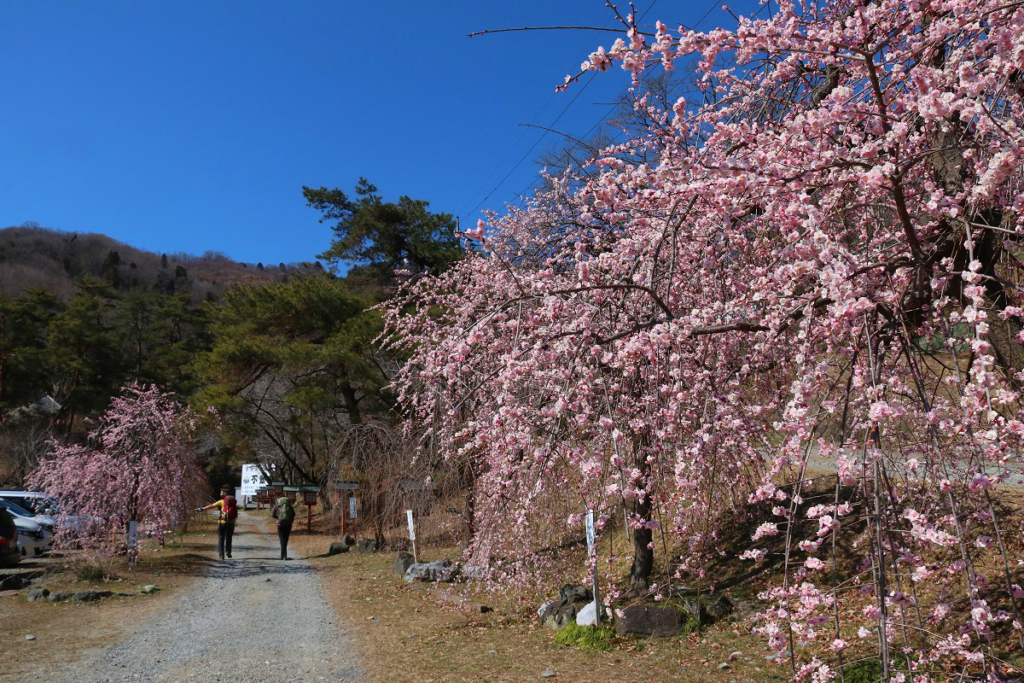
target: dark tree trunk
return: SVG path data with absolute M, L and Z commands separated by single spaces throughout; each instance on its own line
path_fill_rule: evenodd
M 356 394 L 356 390 L 349 382 L 342 382 L 339 387 L 345 406 L 351 424 L 362 424 L 359 400 Z
M 633 530 L 634 556 L 629 577 L 629 590 L 634 593 L 644 593 L 649 585 L 654 562 L 653 537 L 652 529 L 645 527 Z M 653 509 L 651 498 L 648 494 L 643 500 L 635 500 L 633 508 L 634 514 L 644 521 L 650 520 Z

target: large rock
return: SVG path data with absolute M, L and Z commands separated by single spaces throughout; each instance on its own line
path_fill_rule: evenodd
M 586 586 L 578 584 L 566 584 L 559 589 L 559 600 L 563 602 L 576 604 L 581 603 L 585 604 L 593 600 L 593 595 L 591 589 Z
M 352 546 L 356 544 L 356 540 L 351 534 L 347 534 L 342 537 L 341 542 L 348 546 Z
M 577 584 L 566 584 L 559 589 L 559 598 L 557 602 L 547 603 L 537 612 L 543 625 L 554 630 L 558 630 L 570 624 L 575 623 L 579 610 L 594 600 L 590 588 Z
M 592 601 L 578 611 L 576 618 L 576 624 L 582 626 L 593 626 L 597 624 L 597 606 L 596 601 Z
M 682 603 L 689 615 L 702 626 L 710 625 L 714 620 L 707 610 L 707 605 L 706 601 L 696 598 L 682 599 Z
M 87 602 L 96 601 L 110 596 L 114 593 L 105 590 L 101 591 L 88 590 L 86 591 L 79 591 L 72 595 L 71 600 L 78 602 Z
M 576 605 L 564 603 L 559 601 L 547 616 L 542 619 L 543 626 L 555 630 L 559 630 L 575 622 L 577 611 Z
M 404 580 L 411 583 L 415 581 L 430 582 L 453 582 L 457 573 L 457 568 L 452 564 L 450 560 L 444 559 L 428 563 L 414 563 L 409 566 L 404 575 Z
M 50 593 L 47 599 L 51 602 L 61 602 L 69 599 L 73 595 L 69 592 L 59 591 Z
M 13 590 L 17 590 L 29 585 L 31 580 L 19 575 L 11 575 L 0 578 L 0 591 Z
M 712 620 L 717 621 L 725 618 L 733 613 L 735 609 L 733 604 L 726 596 L 721 596 L 706 606 L 706 610 L 708 615 Z
M 349 545 L 347 545 L 343 542 L 332 542 L 330 546 L 328 551 L 328 555 L 332 556 L 337 554 L 349 552 Z
M 405 552 L 397 553 L 393 567 L 393 574 L 395 575 L 404 577 L 410 566 L 414 564 L 414 557 L 411 553 Z
M 621 614 L 616 620 L 616 631 L 621 635 L 661 636 L 666 637 L 680 634 L 688 620 L 686 614 L 682 611 L 670 608 L 637 605 L 624 608 Z
M 377 546 L 375 540 L 370 538 L 366 538 L 358 540 L 352 549 L 358 553 L 373 553 L 377 551 Z
M 50 592 L 47 588 L 32 588 L 27 591 L 26 598 L 29 602 L 34 602 L 42 600 L 49 596 Z

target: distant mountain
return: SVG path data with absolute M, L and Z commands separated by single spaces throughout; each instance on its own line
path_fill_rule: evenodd
M 186 254 L 159 254 L 140 250 L 101 234 L 65 232 L 38 227 L 22 227 L 0 228 L 0 292 L 16 296 L 30 289 L 43 289 L 66 299 L 76 291 L 76 282 L 85 276 L 105 282 L 120 290 L 140 288 L 154 289 L 169 294 L 186 290 L 194 300 L 217 300 L 233 285 L 287 280 L 290 272 L 297 270 L 320 269 L 320 263 L 281 264 L 267 265 L 235 262 L 220 252 L 207 251 L 201 256 Z

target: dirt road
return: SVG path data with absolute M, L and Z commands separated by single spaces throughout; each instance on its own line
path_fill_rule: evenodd
M 293 681 L 358 681 L 361 677 L 352 646 L 339 632 L 334 613 L 325 600 L 319 580 L 306 560 L 280 561 L 276 536 L 258 531 L 256 518 L 241 512 L 234 540 L 233 559 L 218 563 L 187 594 L 116 645 L 87 658 L 50 677 L 50 681 L 70 683 L 140 681 L 152 682 L 203 681 L 262 682 Z

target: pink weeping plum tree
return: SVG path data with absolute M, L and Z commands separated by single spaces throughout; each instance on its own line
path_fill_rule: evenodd
M 100 418 L 97 428 L 89 434 L 88 445 L 55 445 L 53 450 L 29 479 L 29 485 L 60 500 L 63 521 L 58 530 L 58 542 L 81 542 L 83 532 L 90 532 L 100 550 L 111 550 L 109 541 L 127 532 L 129 522 L 136 521 L 140 528 L 149 527 L 162 531 L 186 520 L 190 512 L 208 496 L 208 484 L 193 444 L 197 426 L 196 416 L 171 395 L 156 388 L 127 385 Z
M 948 680 L 952 672 L 996 676 L 1023 650 L 1021 608 L 1019 522 L 1002 503 L 1011 474 L 1024 455 L 1024 424 L 1020 416 L 1024 361 L 1021 261 L 1024 256 L 1024 3 L 998 0 L 773 2 L 770 16 L 703 33 L 657 24 L 650 33 L 621 15 L 626 37 L 589 55 L 580 72 L 624 68 L 651 126 L 594 158 L 589 172 L 549 179 L 549 189 L 466 232 L 474 253 L 446 273 L 412 282 L 389 306 L 386 341 L 409 355 L 396 383 L 404 406 L 429 436 L 424 443 L 473 472 L 472 560 L 490 565 L 497 582 L 534 577 L 552 561 L 541 549 L 560 533 L 580 535 L 582 511 L 595 508 L 602 526 L 625 517 L 632 532 L 632 568 L 627 578 L 611 575 L 606 602 L 648 591 L 657 548 L 672 575 L 713 588 L 707 565 L 726 551 L 721 540 L 737 515 L 760 515 L 741 555 L 752 563 L 775 563 L 777 584 L 761 596 L 765 606 L 758 628 L 800 680 L 838 680 L 864 657 L 875 661 L 882 680 Z M 642 97 L 644 77 L 696 57 L 696 97 L 659 112 Z M 839 571 L 838 543 L 856 549 L 858 563 Z

